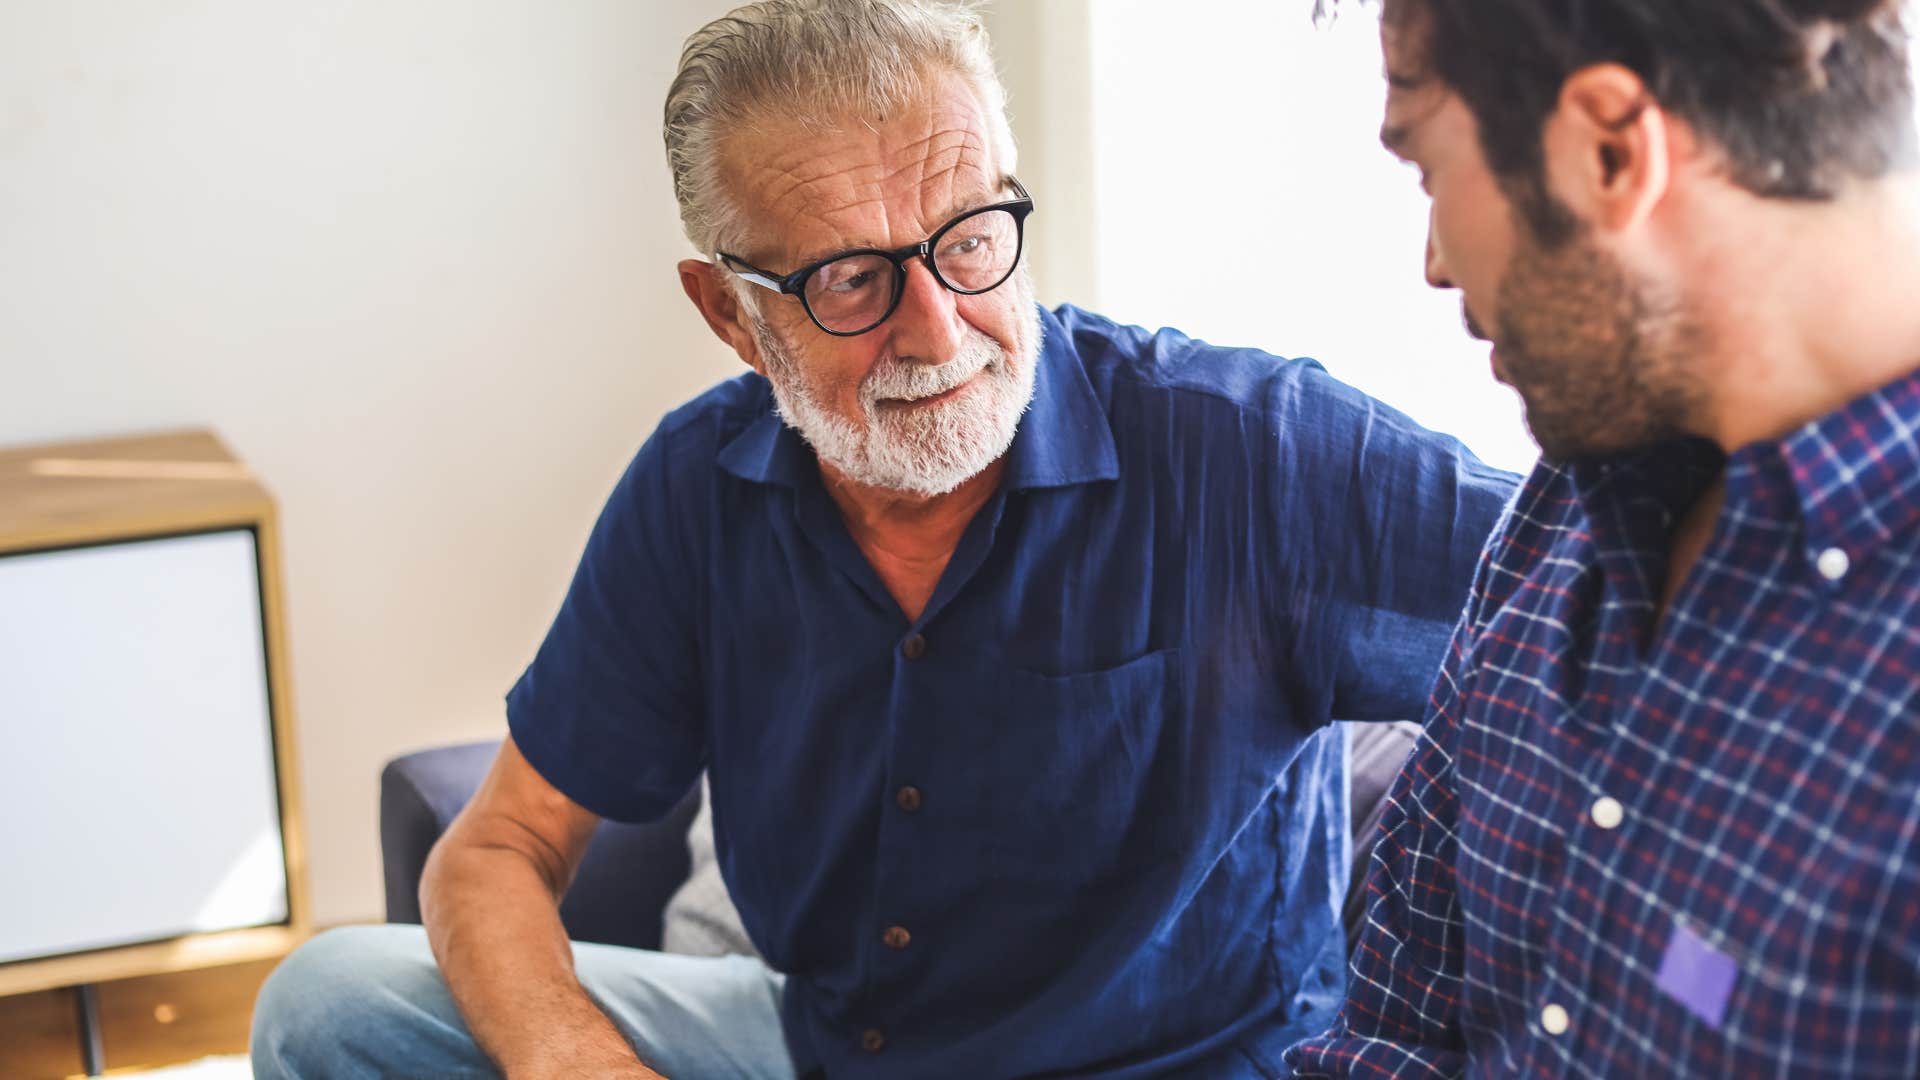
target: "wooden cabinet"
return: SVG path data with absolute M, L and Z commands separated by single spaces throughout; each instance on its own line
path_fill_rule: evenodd
M 246 1053 L 254 998 L 278 961 L 266 960 L 175 973 L 118 980 L 97 986 L 104 1065 L 109 1070 L 155 1067 L 197 1060 L 212 1055 Z M 0 1076 L 12 1080 L 56 1080 L 85 1072 L 74 990 L 62 988 L 0 998 Z
M 243 1049 L 252 997 L 270 967 L 308 935 L 310 926 L 287 651 L 278 518 L 275 503 L 257 477 L 211 431 L 184 432 L 0 450 L 0 621 L 0 672 L 19 682 L 23 655 L 35 654 L 41 625 L 60 628 L 81 651 L 118 633 L 119 656 L 166 654 L 169 622 L 147 610 L 135 631 L 117 631 L 110 625 L 119 595 L 167 614 L 165 597 L 189 589 L 158 571 L 98 590 L 89 599 L 104 616 L 76 616 L 59 591 L 4 577 L 9 566 L 60 566 L 61 581 L 86 580 L 81 561 L 105 553 L 187 549 L 204 539 L 225 537 L 230 607 L 250 620 L 231 670 L 251 670 L 251 726 L 252 844 L 217 848 L 237 870 L 168 911 L 143 919 L 185 858 L 168 861 L 163 845 L 221 831 L 225 809 L 199 795 L 240 780 L 232 766 L 199 769 L 239 728 L 194 744 L 153 730 L 195 715 L 196 698 L 183 705 L 169 698 L 218 677 L 193 667 L 143 683 L 128 675 L 113 710 L 47 706 L 63 684 L 83 698 L 94 680 L 114 681 L 112 666 L 33 692 L 35 668 L 26 669 L 27 693 L 0 699 L 0 745 L 33 746 L 49 761 L 80 762 L 78 778 L 45 781 L 46 798 L 7 812 L 9 837 L 0 835 L 0 866 L 7 866 L 12 906 L 1 904 L 0 991 L 0 1077 L 74 1074 L 86 1066 L 74 987 L 90 984 L 107 1068 L 172 1061 Z M 154 797 L 127 799 L 89 818 L 87 763 L 95 745 L 121 772 L 104 768 L 100 802 L 125 794 L 129 758 L 156 756 Z M 272 882 L 271 902 L 251 905 L 233 900 L 241 871 Z M 90 925 L 67 911 L 103 897 L 115 898 Z M 32 755 L 16 753 L 12 786 L 43 781 L 27 769 Z M 155 722 L 141 702 L 176 706 L 174 716 Z M 195 803 L 199 818 L 167 819 Z M 29 932 L 39 920 L 52 927 L 42 940 Z M 38 609 L 18 601 L 22 595 L 44 598 Z M 193 772 L 186 785 L 168 769 Z

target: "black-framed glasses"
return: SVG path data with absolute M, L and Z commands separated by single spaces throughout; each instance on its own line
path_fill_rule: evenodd
M 1007 177 L 1018 198 L 967 211 L 942 226 L 924 241 L 893 250 L 857 249 L 834 254 L 784 275 L 758 268 L 729 253 L 716 253 L 721 263 L 738 276 L 781 294 L 798 296 L 813 322 L 823 331 L 836 336 L 855 336 L 876 328 L 892 314 L 903 296 L 909 261 L 919 257 L 943 287 L 960 294 L 975 295 L 995 289 L 1011 277 L 1021 255 L 1025 219 L 1034 209 L 1032 198 L 1016 178 Z

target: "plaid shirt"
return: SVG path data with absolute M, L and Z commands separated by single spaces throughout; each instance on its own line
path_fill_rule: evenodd
M 1561 1076 L 1920 1077 L 1920 371 L 1786 436 L 1726 456 L 1694 441 L 1568 468 L 1542 465 L 1531 478 L 1481 566 L 1422 735 L 1394 789 L 1368 880 L 1368 913 L 1344 1008 L 1331 1031 L 1290 1051 L 1295 1076 Z M 1652 618 L 1665 579 L 1671 524 L 1724 468 L 1727 495 L 1715 534 L 1660 626 Z

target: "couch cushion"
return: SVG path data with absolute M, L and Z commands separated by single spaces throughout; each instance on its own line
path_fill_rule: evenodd
M 662 948 L 669 953 L 710 956 L 734 954 L 758 956 L 742 924 L 719 870 L 712 827 L 710 799 L 706 797 L 706 780 L 702 778 L 702 805 L 686 838 L 692 867 L 688 881 L 676 892 L 666 907 Z
M 1365 915 L 1365 882 L 1370 866 L 1372 849 L 1378 838 L 1379 823 L 1388 805 L 1387 796 L 1421 731 L 1420 725 L 1408 722 L 1349 724 L 1349 772 L 1354 851 L 1352 871 L 1343 908 L 1343 918 L 1348 938 L 1349 956 L 1357 943 L 1359 930 Z
M 660 948 L 664 907 L 690 871 L 686 835 L 702 801 L 700 789 L 694 788 L 659 822 L 637 825 L 603 823 L 596 832 L 561 907 L 562 920 L 573 940 L 646 948 Z M 389 922 L 419 922 L 418 883 L 429 850 L 473 794 L 497 752 L 499 740 L 435 748 L 394 759 L 383 772 L 381 786 L 381 835 Z

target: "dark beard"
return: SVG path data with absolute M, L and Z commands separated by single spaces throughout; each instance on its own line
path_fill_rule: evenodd
M 1524 400 L 1527 423 L 1547 460 L 1562 462 L 1611 454 L 1684 435 L 1700 413 L 1704 395 L 1693 362 L 1703 354 L 1704 331 L 1674 302 L 1633 279 L 1580 228 L 1549 248 L 1519 214 L 1520 247 L 1503 277 L 1498 298 L 1498 345 L 1503 373 Z

